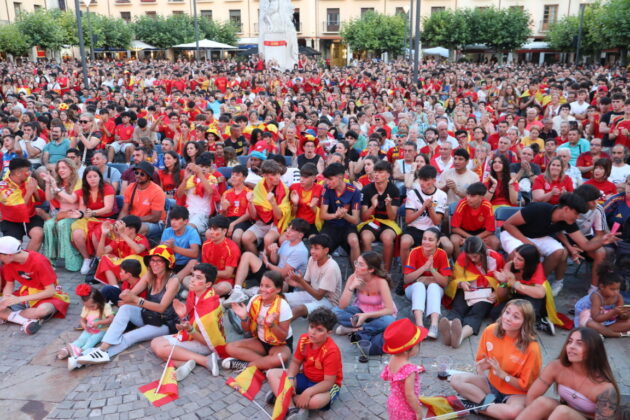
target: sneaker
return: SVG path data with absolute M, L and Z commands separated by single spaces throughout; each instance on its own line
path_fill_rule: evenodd
M 564 280 L 557 280 L 551 285 L 552 293 L 552 294 L 554 297 L 558 295 L 563 288 Z
M 340 325 L 335 329 L 335 334 L 340 335 L 348 335 L 355 331 L 355 329 L 350 327 L 347 327 Z
M 110 362 L 110 358 L 107 352 L 102 350 L 98 348 L 95 348 L 83 355 L 78 357 L 77 361 L 82 364 L 98 364 Z
M 240 360 L 230 357 L 224 359 L 221 364 L 224 369 L 233 370 L 242 370 L 246 369 L 249 365 L 249 363 L 244 361 Z
M 442 343 L 446 346 L 451 346 L 451 324 L 449 320 L 445 317 L 440 319 L 438 326 L 440 339 Z
M 433 324 L 432 324 L 429 329 L 429 331 L 427 335 L 427 337 L 434 339 L 437 339 L 438 335 L 438 326 Z
M 182 365 L 176 369 L 176 380 L 179 382 L 184 380 L 193 370 L 196 366 L 196 362 L 193 360 L 189 360 Z
M 472 401 L 465 399 L 460 399 L 460 400 L 465 409 L 471 414 L 477 414 L 477 410 L 478 404 Z
M 27 335 L 33 335 L 39 331 L 41 327 L 41 323 L 37 320 L 29 320 L 26 324 L 22 326 L 22 331 Z
M 555 334 L 555 327 L 551 321 L 547 318 L 545 318 L 547 317 L 539 319 L 536 323 L 536 329 L 539 331 L 544 332 L 552 336 L 556 335 Z
M 86 275 L 89 273 L 92 261 L 92 259 L 88 258 L 84 258 L 83 261 L 80 271 L 81 276 L 82 275 Z
M 216 376 L 215 377 L 219 375 L 219 367 L 218 360 L 217 356 L 215 352 L 213 352 L 209 355 L 208 360 L 208 366 L 211 372 L 212 376 Z
M 254 287 L 247 288 L 245 289 L 241 289 L 244 294 L 248 297 L 251 298 L 258 294 L 260 288 L 258 286 L 254 286 Z
M 456 349 L 461 345 L 462 339 L 462 331 L 463 327 L 459 319 L 455 319 L 451 321 L 450 332 L 451 330 L 451 346 Z
M 226 309 L 225 314 L 226 312 L 227 316 L 229 322 L 233 328 L 236 333 L 240 335 L 243 335 L 244 333 L 243 329 L 241 325 L 241 321 L 239 317 L 230 309 Z
M 309 415 L 309 411 L 306 409 L 300 409 L 296 407 L 293 407 L 289 409 L 287 413 L 286 420 L 304 420 L 308 419 Z
M 245 294 L 241 288 L 237 288 L 239 289 L 233 289 L 229 297 L 225 300 L 224 305 L 225 306 L 231 305 L 233 303 L 239 303 L 247 301 L 249 299 L 247 295 Z
M 270 389 L 265 395 L 264 400 L 266 404 L 270 405 L 274 405 L 276 400 L 276 397 L 274 393 Z
M 69 356 L 67 360 L 67 367 L 68 371 L 71 371 L 78 368 L 82 367 L 84 365 L 81 365 L 78 361 L 76 357 Z

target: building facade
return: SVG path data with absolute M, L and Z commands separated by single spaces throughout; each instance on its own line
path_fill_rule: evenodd
M 14 23 L 18 15 L 23 12 L 32 12 L 39 9 L 46 9 L 48 6 L 46 0 L 3 0 L 0 4 L 0 24 L 5 24 Z

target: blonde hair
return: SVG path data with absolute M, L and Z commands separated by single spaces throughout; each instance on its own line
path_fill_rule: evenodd
M 533 306 L 529 301 L 522 299 L 513 299 L 506 304 L 501 313 L 502 317 L 508 307 L 512 305 L 518 307 L 523 315 L 523 323 L 520 329 L 520 333 L 516 341 L 516 346 L 524 353 L 531 343 L 537 340 L 537 336 L 535 332 L 535 325 L 536 315 Z M 502 326 L 501 317 L 499 317 L 495 330 L 495 336 L 502 339 L 506 333 Z
M 77 168 L 75 163 L 71 160 L 67 158 L 63 158 L 56 162 L 55 167 L 54 176 L 58 186 L 63 188 L 68 194 L 72 194 L 79 179 Z M 70 175 L 68 179 L 68 184 L 64 186 L 64 182 L 58 174 L 58 168 L 60 163 L 64 162 L 70 170 Z

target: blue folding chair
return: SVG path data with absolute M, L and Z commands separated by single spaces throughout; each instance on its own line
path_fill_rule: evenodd
M 217 168 L 218 171 L 219 172 L 225 177 L 226 181 L 230 179 L 232 171 L 232 168 L 230 167 L 221 167 Z
M 108 163 L 108 167 L 109 166 L 118 170 L 121 174 L 122 175 L 130 166 L 129 164 L 125 163 Z
M 246 156 L 239 156 L 237 157 L 240 165 L 246 165 L 249 158 L 249 155 L 244 155 Z
M 503 206 L 496 209 L 495 214 L 496 231 L 494 232 L 498 235 L 505 221 L 509 219 L 513 215 L 518 212 L 523 208 L 521 207 Z

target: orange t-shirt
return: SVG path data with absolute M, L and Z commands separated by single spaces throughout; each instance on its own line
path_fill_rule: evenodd
M 497 324 L 493 323 L 486 328 L 482 334 L 478 347 L 476 357 L 476 361 L 486 358 L 495 358 L 498 362 L 502 370 L 506 372 L 511 378 L 510 382 L 506 383 L 504 379 L 497 376 L 493 373 L 491 368 L 488 372 L 488 381 L 499 391 L 507 395 L 525 395 L 530 387 L 540 374 L 542 366 L 542 357 L 539 343 L 536 341 L 531 341 L 524 353 L 516 346 L 516 340 L 506 335 L 502 339 L 495 335 Z M 512 382 L 518 385 L 523 391 L 513 386 Z
M 149 187 L 143 190 L 138 187 L 133 198 L 133 203 L 130 203 L 133 192 L 137 183 L 133 183 L 128 186 L 124 193 L 124 203 L 129 203 L 130 205 L 129 214 L 141 217 L 150 215 L 152 211 L 161 211 L 161 219 L 165 218 L 165 206 L 166 194 L 158 185 L 153 182 L 149 182 Z

